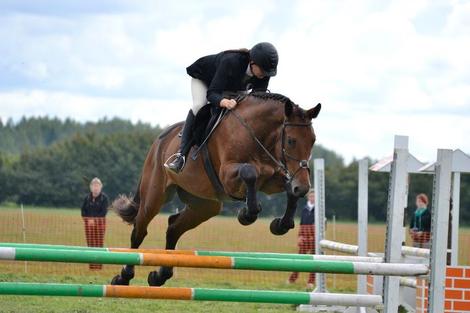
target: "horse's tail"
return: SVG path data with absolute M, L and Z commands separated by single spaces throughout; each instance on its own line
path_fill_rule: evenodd
M 141 182 L 139 179 L 139 182 L 136 193 L 132 199 L 125 195 L 121 194 L 113 201 L 112 205 L 112 209 L 121 217 L 123 221 L 131 225 L 135 224 L 135 220 L 138 213 L 138 209 L 140 204 L 140 186 Z

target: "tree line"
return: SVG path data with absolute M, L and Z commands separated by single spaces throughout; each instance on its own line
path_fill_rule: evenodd
M 97 175 L 104 182 L 104 190 L 112 199 L 119 194 L 134 193 L 148 149 L 152 143 L 162 131 L 161 127 L 142 123 L 135 124 L 121 119 L 104 119 L 97 122 L 79 123 L 70 119 L 64 120 L 53 118 L 23 118 L 17 123 L 9 121 L 4 124 L 0 122 L 0 202 L 21 203 L 28 205 L 40 206 L 77 208 L 88 191 L 89 180 Z M 336 215 L 339 220 L 352 220 L 357 218 L 357 179 L 358 163 L 354 160 L 346 165 L 341 155 L 316 144 L 313 151 L 313 158 L 325 158 L 325 163 L 327 216 Z M 371 220 L 384 221 L 386 217 L 389 174 L 369 172 L 369 215 Z M 431 197 L 433 175 L 416 175 L 410 175 L 409 208 L 414 210 L 414 196 L 422 191 Z M 282 215 L 286 204 L 285 195 L 268 195 L 260 194 L 261 204 L 265 216 Z M 470 175 L 462 175 L 461 210 L 461 222 L 470 221 Z M 222 214 L 233 214 L 244 204 L 239 202 L 226 202 Z M 163 211 L 171 211 L 184 205 L 176 199 L 164 207 Z M 304 199 L 299 205 L 305 204 Z

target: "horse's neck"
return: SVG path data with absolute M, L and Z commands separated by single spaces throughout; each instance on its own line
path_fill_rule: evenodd
M 266 147 L 270 147 L 280 135 L 282 124 L 284 120 L 284 108 L 276 103 L 267 103 L 259 102 L 257 103 L 247 103 L 241 110 L 240 114 L 247 122 L 253 130 L 256 136 Z

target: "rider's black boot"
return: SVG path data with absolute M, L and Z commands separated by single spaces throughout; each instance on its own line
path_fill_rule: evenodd
M 191 109 L 187 116 L 184 126 L 181 139 L 180 147 L 176 155 L 174 160 L 170 163 L 164 166 L 173 172 L 178 173 L 184 168 L 187 156 L 189 152 L 192 145 L 192 136 L 195 117 Z

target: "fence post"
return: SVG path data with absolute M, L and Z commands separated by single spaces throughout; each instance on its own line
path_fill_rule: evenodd
M 446 271 L 447 255 L 447 245 L 449 217 L 451 184 L 452 160 L 452 150 L 444 149 L 439 149 L 437 153 L 437 159 L 435 168 L 432 205 L 431 240 L 430 267 L 430 273 L 428 307 L 428 312 L 433 313 L 444 312 L 444 303 Z
M 401 248 L 405 241 L 404 222 L 404 210 L 407 205 L 408 191 L 408 137 L 404 136 L 395 136 L 395 144 L 393 160 L 391 167 L 388 198 L 387 217 L 387 225 L 384 262 L 389 263 L 398 263 L 402 261 Z M 399 293 L 400 287 L 400 277 L 385 276 L 384 279 L 384 303 L 385 313 L 397 313 L 400 301 Z
M 324 159 L 314 159 L 314 178 L 315 200 L 315 250 L 317 255 L 323 254 L 320 244 L 320 241 L 325 238 L 325 186 L 324 163 Z M 315 292 L 327 292 L 326 287 L 326 283 L 325 274 L 321 273 L 316 273 L 316 285 Z
M 368 168 L 369 162 L 367 158 L 358 161 L 358 256 L 367 256 L 368 248 Z M 359 275 L 357 281 L 358 285 L 357 286 L 358 294 L 367 294 L 367 276 L 363 275 Z

